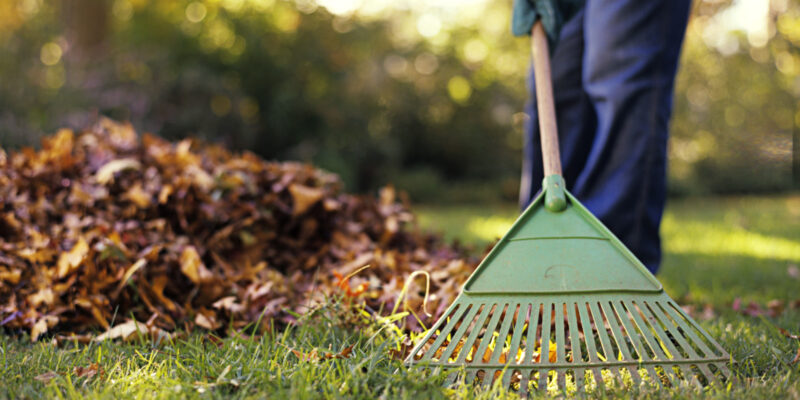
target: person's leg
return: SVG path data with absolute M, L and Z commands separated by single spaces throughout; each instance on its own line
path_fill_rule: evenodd
M 580 11 L 573 18 L 566 22 L 560 34 L 560 40 L 553 52 L 551 64 L 558 130 L 564 177 L 568 187 L 577 177 L 583 168 L 592 143 L 595 129 L 595 120 L 594 111 L 581 83 L 582 60 L 584 52 L 584 12 Z M 524 209 L 530 202 L 540 189 L 543 176 L 543 170 L 537 110 L 533 74 L 531 70 L 530 87 L 531 98 L 526 107 L 526 112 L 530 117 L 525 127 L 522 176 L 520 195 L 520 207 Z
M 585 11 L 584 28 L 583 84 L 597 115 L 597 129 L 584 168 L 572 186 L 571 192 L 610 228 L 654 274 L 658 270 L 661 256 L 659 228 L 666 196 L 666 155 L 669 119 L 671 114 L 674 80 L 690 7 L 690 0 L 588 0 Z

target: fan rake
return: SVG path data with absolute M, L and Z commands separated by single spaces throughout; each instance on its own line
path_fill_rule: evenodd
M 545 175 L 542 191 L 481 263 L 465 284 L 461 294 L 410 353 L 405 364 L 454 369 L 447 377 L 447 383 L 498 384 L 526 395 L 530 390 L 595 391 L 609 385 L 636 385 L 644 383 L 674 387 L 684 382 L 702 385 L 732 378 L 728 368 L 729 354 L 664 292 L 662 285 L 624 245 L 566 189 L 561 173 L 546 39 L 541 24 L 533 27 L 533 54 Z

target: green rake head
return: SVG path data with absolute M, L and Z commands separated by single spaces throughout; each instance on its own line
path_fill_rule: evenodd
M 566 203 L 551 211 L 547 198 L 554 186 L 546 180 L 544 193 L 540 194 L 487 256 L 465 284 L 463 292 L 416 346 L 407 360 L 407 364 L 452 369 L 447 383 L 465 382 L 488 385 L 498 382 L 504 387 L 525 394 L 531 390 L 594 391 L 610 384 L 643 384 L 674 386 L 683 381 L 699 385 L 731 377 L 727 367 L 730 357 L 721 346 L 665 294 L 661 285 L 621 242 L 570 194 L 564 190 Z

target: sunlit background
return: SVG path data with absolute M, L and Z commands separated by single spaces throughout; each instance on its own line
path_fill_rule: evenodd
M 365 191 L 393 182 L 418 202 L 474 202 L 513 201 L 517 195 L 528 68 L 528 41 L 511 37 L 509 26 L 511 0 L 213 0 L 201 1 L 111 0 L 6 0 L 0 2 L 0 143 L 5 149 L 38 144 L 38 138 L 64 126 L 82 127 L 98 114 L 132 121 L 137 128 L 172 138 L 198 136 L 273 159 L 309 161 L 339 174 L 350 190 Z M 800 0 L 697 0 L 693 7 L 678 78 L 670 148 L 670 190 L 673 195 L 788 191 L 793 188 L 793 132 L 800 131 Z

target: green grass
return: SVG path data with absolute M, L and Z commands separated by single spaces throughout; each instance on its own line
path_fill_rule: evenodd
M 162 344 L 146 342 L 53 345 L 47 342 L 31 344 L 28 339 L 0 335 L 0 398 L 66 397 L 115 398 L 370 398 L 494 398 L 508 395 L 498 388 L 441 388 L 442 373 L 406 369 L 388 355 L 403 339 L 387 323 L 369 315 L 359 314 L 339 302 L 333 302 L 303 318 L 304 324 L 252 340 L 244 336 L 224 338 L 219 345 L 200 332 Z M 782 336 L 775 326 L 800 334 L 800 309 L 788 309 L 777 318 L 763 319 L 740 315 L 730 308 L 735 298 L 765 304 L 773 299 L 787 302 L 800 299 L 800 281 L 786 272 L 790 265 L 800 264 L 800 196 L 691 199 L 671 201 L 662 228 L 666 253 L 659 279 L 673 298 L 697 308 L 713 305 L 715 317 L 699 321 L 737 360 L 732 370 L 742 378 L 736 385 L 702 391 L 688 386 L 662 392 L 651 388 L 619 388 L 605 394 L 612 398 L 800 398 L 800 364 L 790 365 L 799 343 Z M 490 207 L 419 207 L 421 225 L 473 245 L 478 252 L 512 223 L 516 212 L 513 206 Z M 311 353 L 336 353 L 353 345 L 349 358 L 307 361 L 300 358 Z M 102 377 L 78 377 L 73 370 L 97 362 L 104 372 Z M 45 383 L 33 378 L 52 371 L 56 377 Z

